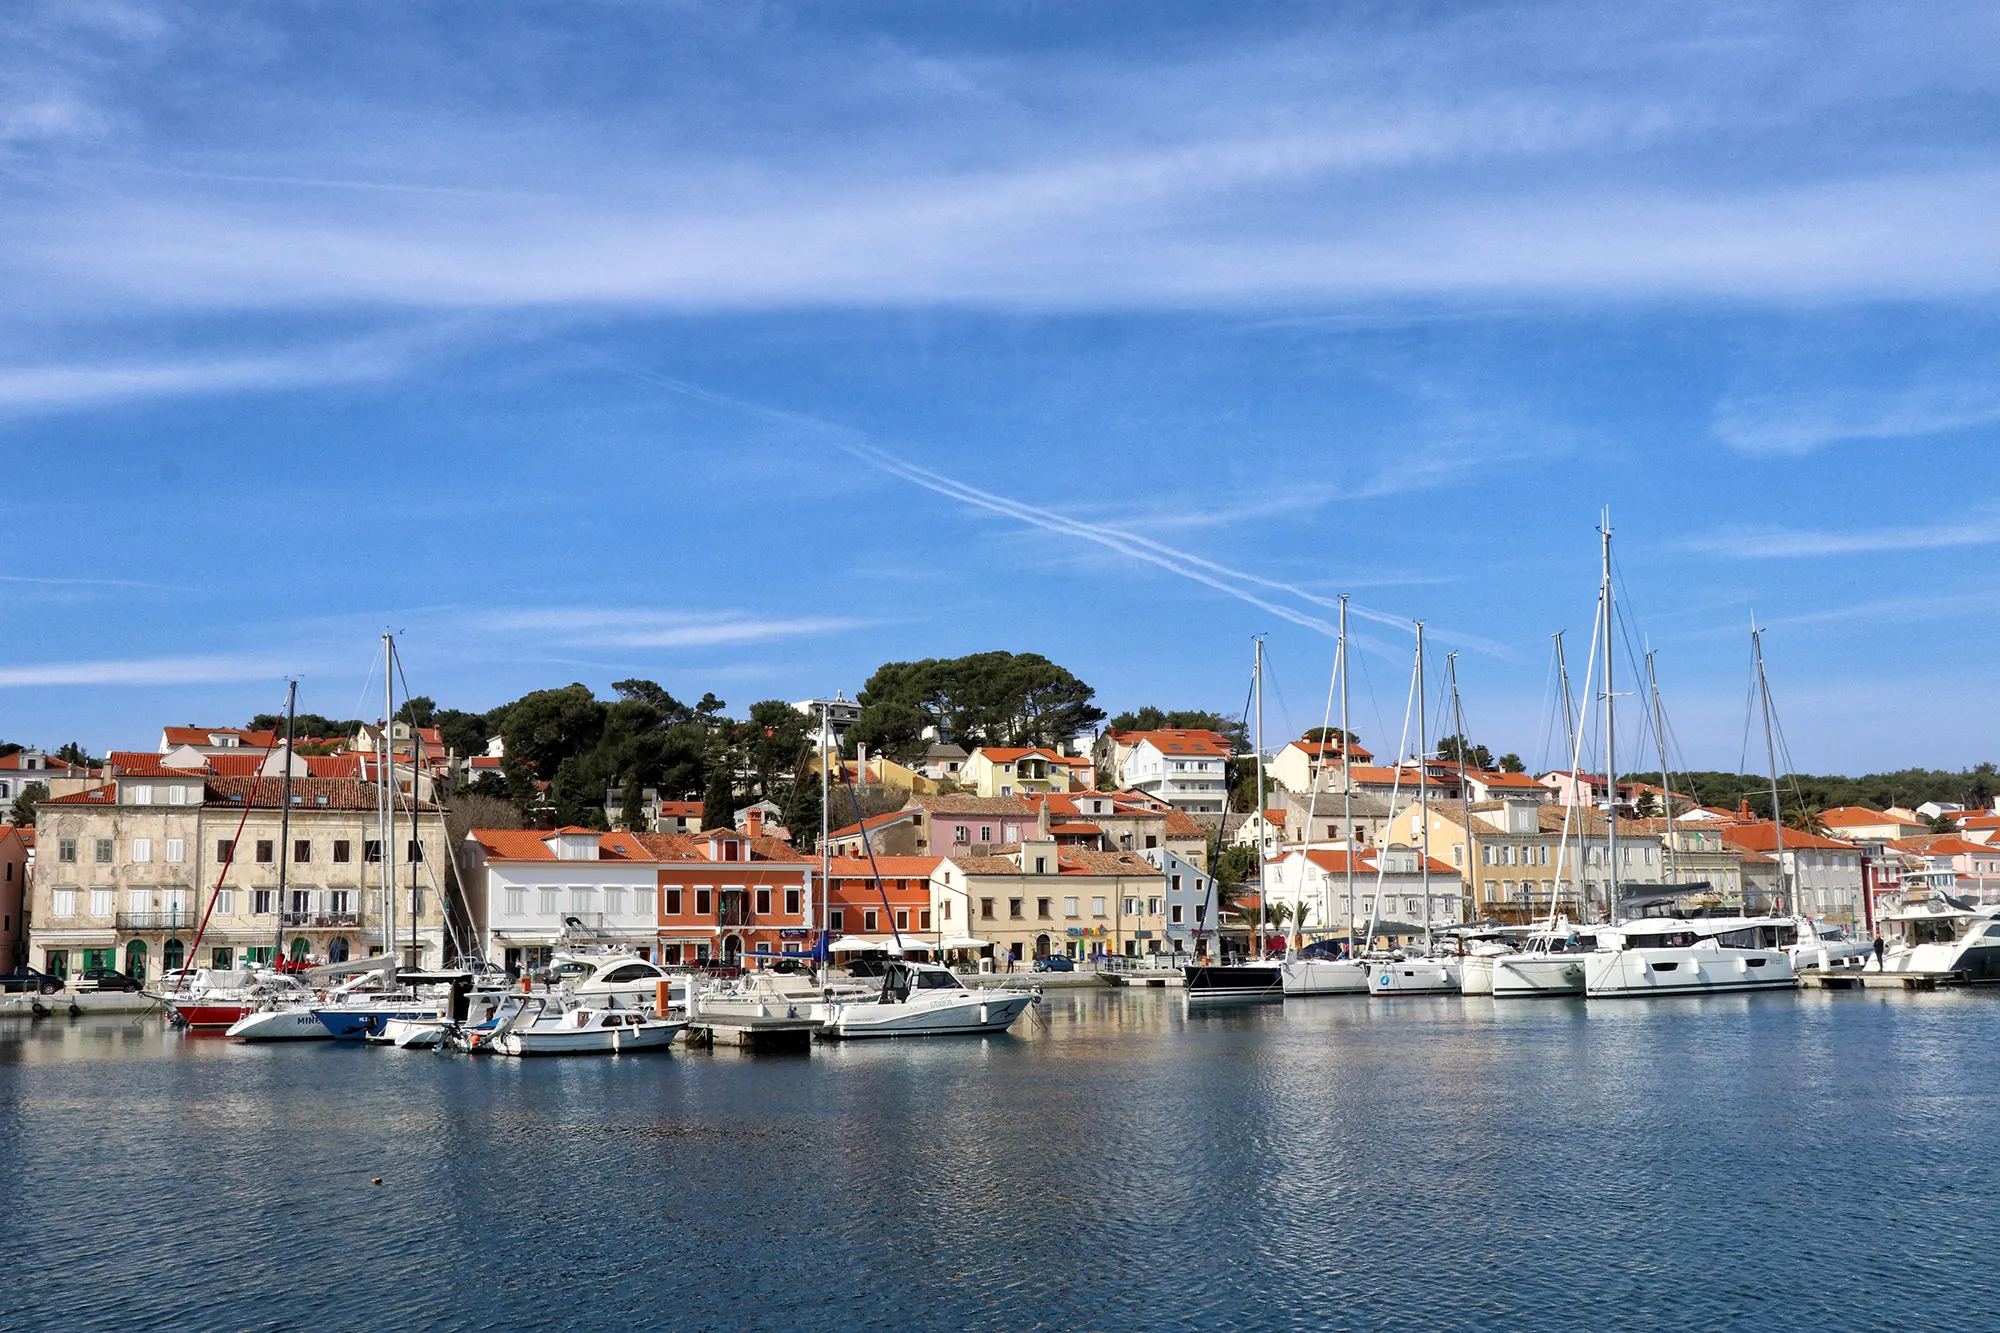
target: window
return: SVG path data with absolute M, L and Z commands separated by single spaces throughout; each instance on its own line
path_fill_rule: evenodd
M 302 915 L 311 912 L 311 893 L 306 890 L 291 890 L 289 912 Z
M 56 888 L 52 894 L 52 915 L 58 918 L 73 918 L 76 914 L 76 896 L 77 892 L 75 888 Z
M 664 903 L 664 915 L 679 917 L 682 911 L 682 891 L 677 888 L 670 888 L 665 891 Z
M 272 914 L 275 892 L 269 889 L 258 889 L 252 891 L 252 906 L 253 914 L 261 916 Z
M 227 864 L 233 860 L 234 842 L 229 839 L 218 839 L 216 845 L 216 860 L 220 863 Z
M 642 887 L 634 890 L 634 913 L 648 920 L 655 920 L 655 890 L 650 887 Z
M 608 886 L 603 889 L 604 909 L 607 915 L 623 915 L 625 911 L 625 891 L 622 887 Z
M 64 863 L 75 863 L 77 859 L 77 840 L 73 838 L 63 838 L 58 840 L 58 861 Z
M 1012 898 L 1008 899 L 1009 907 L 1009 919 L 1021 919 L 1025 916 L 1024 907 L 1024 900 L 1020 898 Z
M 980 920 L 995 920 L 995 900 L 991 898 L 980 898 Z
M 1044 856 L 1036 856 L 1034 864 L 1034 873 L 1039 874 L 1047 874 L 1047 858 Z
M 1092 915 L 1100 917 L 1106 915 L 1106 898 L 1102 896 L 1092 896 Z
M 128 789 L 134 805 L 153 805 L 153 788 L 148 785 L 141 785 Z
M 928 909 L 921 909 L 919 915 L 919 929 L 926 931 L 932 929 L 932 912 Z
M 876 931 L 878 924 L 878 913 L 871 908 L 863 911 L 863 931 L 871 932 Z
M 1173 892 L 1178 893 L 1182 890 L 1182 876 L 1178 873 L 1171 875 L 1170 885 Z
M 95 861 L 100 864 L 111 864 L 115 858 L 114 840 L 107 838 L 100 838 L 95 840 L 94 853 Z
M 230 970 L 233 965 L 233 949 L 227 946 L 211 948 L 211 968 L 219 970 Z
M 150 863 L 153 858 L 153 844 L 150 838 L 141 837 L 132 839 L 132 861 L 136 864 Z
M 1045 897 L 1037 898 L 1037 916 L 1041 919 L 1052 919 L 1052 899 Z
M 175 864 L 184 863 L 186 858 L 186 847 L 185 840 L 180 838 L 170 838 L 165 840 L 164 851 L 164 858 L 167 863 Z
M 981 842 L 991 842 L 993 834 L 992 825 L 981 826 Z
M 382 859 L 382 844 L 380 840 L 364 840 L 364 863 L 380 863 Z
M 955 832 L 955 842 L 962 844 L 969 842 L 969 831 L 968 826 L 961 825 L 956 827 Z
M 267 839 L 259 839 L 255 845 L 255 856 L 257 864 L 268 864 L 274 862 L 274 841 Z
M 1206 906 L 1198 903 L 1195 907 L 1195 922 L 1198 926 L 1205 921 L 1206 911 Z
M 948 899 L 943 901 L 940 908 L 941 914 L 943 920 L 952 920 L 952 902 Z
M 909 924 L 908 909 L 898 909 L 895 914 L 896 925 L 898 930 L 909 930 Z
M 405 857 L 408 862 L 414 864 L 424 862 L 424 843 L 418 839 L 407 842 Z
M 1481 846 L 1481 858 L 1482 864 L 1491 866 L 1496 864 L 1496 848 L 1490 844 Z
M 1158 897 L 1148 898 L 1146 911 L 1148 915 L 1158 916 L 1162 911 L 1161 901 Z
M 424 916 L 426 909 L 426 890 L 422 885 L 412 888 L 411 895 L 411 921 L 417 921 Z
M 560 914 L 560 890 L 553 888 L 539 888 L 537 895 L 537 910 L 539 915 L 552 917 Z
M 233 916 L 235 912 L 234 890 L 228 889 L 221 889 L 216 892 L 214 899 L 214 911 L 218 914 L 225 916 Z
M 336 839 L 332 845 L 332 861 L 337 864 L 345 864 L 351 861 L 351 841 L 346 839 Z
M 829 914 L 829 930 L 835 933 L 840 933 L 844 931 L 844 909 L 832 909 Z
M 115 915 L 115 894 L 111 888 L 92 888 L 91 893 L 90 909 L 93 916 L 102 917 L 111 917 Z
M 802 909 L 801 889 L 793 888 L 786 888 L 784 898 L 784 910 L 787 915 L 798 915 Z
M 1171 906 L 1169 919 L 1172 924 L 1181 924 L 1183 920 L 1183 906 L 1176 904 Z
M 293 844 L 293 852 L 292 859 L 295 864 L 308 864 L 312 861 L 311 848 L 311 843 L 309 839 L 294 839 Z
M 695 911 L 698 916 L 706 917 L 712 913 L 712 891 L 707 888 L 696 888 L 695 893 Z
M 572 887 L 569 891 L 569 910 L 571 914 L 585 914 L 595 911 L 595 891 L 588 887 Z
M 187 805 L 187 798 L 188 788 L 184 785 L 174 785 L 167 788 L 169 805 Z
M 1079 899 L 1075 897 L 1065 897 L 1064 902 L 1064 916 L 1071 918 L 1079 917 Z

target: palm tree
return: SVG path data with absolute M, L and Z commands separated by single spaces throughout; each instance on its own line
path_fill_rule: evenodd
M 1800 806 L 1791 811 L 1786 820 L 1787 827 L 1814 836 L 1826 836 L 1827 828 L 1824 822 L 1822 808 L 1817 806 Z

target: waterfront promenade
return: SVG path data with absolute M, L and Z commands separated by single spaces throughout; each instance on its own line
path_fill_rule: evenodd
M 1192 1013 L 1169 992 L 1051 991 L 1045 1013 L 1002 1038 L 818 1047 L 805 1059 L 693 1052 L 569 1063 L 504 1062 L 326 1044 L 257 1048 L 188 1035 L 143 1018 L 0 1023 L 0 1163 L 39 1211 L 0 1308 L 4 1326 L 527 1328 L 561 1312 L 569 1326 L 1208 1329 L 1385 1326 L 1521 1329 L 1981 1326 L 1991 1297 L 1981 1266 L 2000 1235 L 1975 1169 L 2000 1107 L 2000 996 L 1817 991 L 1591 1006 L 1459 999 L 1329 1000 Z M 324 1273 L 297 1259 L 338 1242 Z

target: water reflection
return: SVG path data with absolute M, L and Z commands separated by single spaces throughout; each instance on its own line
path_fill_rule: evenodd
M 37 1239 L 0 1295 L 0 1325 L 199 1328 L 280 1325 L 309 1287 L 312 1322 L 337 1327 L 895 1325 L 924 1329 L 1410 1326 L 1586 1329 L 1618 1319 L 1654 1326 L 1984 1326 L 1983 1256 L 1996 1239 L 1976 1148 L 1993 1125 L 2000 996 L 1800 993 L 1603 1004 L 1358 996 L 1193 1011 L 1173 992 L 1051 991 L 1044 1009 L 1006 1037 L 820 1045 L 807 1058 L 752 1059 L 727 1051 L 535 1062 L 315 1044 L 241 1047 L 126 1018 L 0 1023 L 0 1180 L 37 1207 Z M 339 1268 L 300 1269 L 337 1237 Z M 1908 1282 L 1914 1264 L 1952 1280 Z

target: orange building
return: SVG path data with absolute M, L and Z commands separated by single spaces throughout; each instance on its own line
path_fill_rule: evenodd
M 929 936 L 934 945 L 936 928 L 933 918 L 931 877 L 944 858 L 920 856 L 876 856 L 872 863 L 865 857 L 831 859 L 824 906 L 826 928 L 830 940 L 857 936 L 893 940 L 896 936 L 913 937 Z
M 817 934 L 808 918 L 816 864 L 780 839 L 764 836 L 755 811 L 747 832 L 717 828 L 694 834 L 633 834 L 657 862 L 660 961 L 670 965 L 717 961 L 738 965 L 770 957 L 811 952 Z

